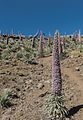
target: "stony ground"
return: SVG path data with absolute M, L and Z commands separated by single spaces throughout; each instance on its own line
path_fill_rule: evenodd
M 5 88 L 9 88 L 15 92 L 17 96 L 13 96 L 15 97 L 10 101 L 14 104 L 9 108 L 3 108 L 3 110 L 0 106 L 0 120 L 47 120 L 46 116 L 42 113 L 42 106 L 44 102 L 44 100 L 47 95 L 47 94 L 51 92 L 51 61 L 52 57 L 50 56 L 51 57 L 46 57 L 38 60 L 38 64 L 36 65 L 28 65 L 20 61 L 14 60 L 14 59 L 11 61 L 0 61 L 0 94 Z M 83 120 L 83 56 L 79 56 L 79 57 L 68 58 L 62 61 L 61 62 L 62 75 L 63 83 L 63 90 L 65 97 L 65 105 L 68 107 L 69 111 L 69 118 L 70 116 L 72 120 Z

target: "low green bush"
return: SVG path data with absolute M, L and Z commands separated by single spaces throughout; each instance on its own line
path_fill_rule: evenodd
M 10 97 L 11 95 L 12 97 L 12 93 L 9 89 L 5 89 L 4 91 L 0 96 L 0 103 L 1 107 L 6 107 L 7 108 L 11 106 Z

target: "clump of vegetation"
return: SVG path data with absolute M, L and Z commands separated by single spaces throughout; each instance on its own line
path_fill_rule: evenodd
M 29 47 L 24 46 L 24 48 L 20 50 L 16 53 L 16 58 L 30 64 L 32 64 L 36 63 L 35 58 L 37 55 L 37 51 L 34 51 L 36 50 Z
M 66 50 L 69 56 L 70 56 L 74 55 L 72 56 L 77 57 L 81 55 L 82 55 L 83 51 L 83 44 L 81 43 L 76 42 L 72 41 L 68 42 L 70 43 L 66 42 L 68 43 L 68 47 L 67 45 Z
M 52 46 L 50 44 L 50 47 L 48 41 L 43 51 L 44 56 L 47 56 L 51 54 L 52 52 Z
M 11 53 L 9 49 L 8 48 L 4 50 L 3 50 L 1 54 L 1 58 L 5 60 L 7 60 L 11 58 Z
M 67 115 L 67 109 L 64 104 L 64 101 L 62 96 L 56 96 L 52 94 L 48 95 L 45 101 L 45 104 L 44 109 L 47 113 L 47 116 L 52 120 L 61 120 L 65 119 L 65 115 Z
M 12 92 L 8 89 L 3 90 L 5 91 L 0 95 L 0 104 L 2 108 L 5 107 L 7 108 L 11 106 L 10 97 L 12 96 Z
M 6 49 L 6 44 L 2 42 L 1 41 L 0 48 L 5 49 Z
M 18 40 L 15 40 L 9 39 L 9 41 L 7 45 L 7 40 L 4 40 L 4 39 L 0 41 L 1 44 L 0 45 L 1 50 L 0 51 L 0 59 L 5 60 L 14 59 L 12 58 L 22 60 L 23 62 L 30 63 L 30 64 L 34 63 L 35 59 L 38 57 L 42 57 L 51 55 L 52 51 L 53 43 L 52 36 L 48 35 L 50 36 L 46 39 L 44 37 L 42 32 L 40 32 L 40 38 L 36 37 L 35 38 L 33 37 L 31 42 L 31 38 L 29 39 L 26 38 L 26 39 L 22 41 Z M 75 53 L 71 53 L 73 52 L 71 51 L 76 51 L 78 52 L 74 54 L 76 55 L 74 56 L 78 56 L 82 54 L 83 50 L 83 44 L 81 40 L 81 42 L 74 40 L 73 42 L 72 38 L 66 37 L 67 38 L 60 36 L 60 34 L 58 31 L 57 40 L 58 38 L 58 43 L 60 58 L 62 60 L 69 56 L 70 56 Z
M 18 59 L 24 62 L 31 64 L 35 64 L 36 63 L 35 59 L 38 55 L 38 51 L 37 48 L 31 48 L 30 43 L 30 41 L 14 41 L 13 44 L 10 40 L 8 44 L 8 46 L 5 42 L 0 44 L 2 45 L 0 46 L 4 45 L 5 46 L 4 49 L 1 47 L 0 54 L 0 59 L 5 60 L 14 59 L 12 58 L 17 59 Z
M 67 50 L 63 50 L 65 51 L 61 53 L 60 56 L 60 60 L 64 60 L 65 58 L 69 57 L 68 51 Z

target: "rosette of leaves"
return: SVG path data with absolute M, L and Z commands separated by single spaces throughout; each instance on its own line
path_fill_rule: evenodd
M 77 49 L 81 52 L 83 52 L 83 43 L 79 43 L 81 44 L 78 44 Z
M 8 45 L 9 48 L 12 48 L 12 46 L 10 42 Z
M 67 58 L 68 56 L 69 58 L 69 54 L 68 50 L 65 49 L 64 52 L 63 51 L 60 55 L 60 60 L 63 60 Z
M 2 49 L 6 49 L 6 44 L 5 43 L 1 43 L 0 46 Z
M 50 55 L 52 53 L 52 49 L 50 45 L 50 48 L 48 43 L 47 42 L 46 48 L 44 50 L 44 55 Z
M 28 62 L 30 64 L 36 64 L 35 58 L 37 57 L 37 52 L 33 49 L 30 48 L 30 50 L 25 52 L 24 59 L 25 57 L 26 62 Z
M 20 49 L 16 54 L 16 58 L 20 60 L 21 60 L 22 57 L 23 59 L 23 53 Z
M 7 108 L 11 106 L 10 97 L 12 96 L 12 92 L 8 89 L 3 90 L 5 91 L 0 95 L 0 103 L 1 107 L 6 107 Z
M 16 57 L 16 58 L 25 62 L 25 63 L 29 63 L 32 64 L 35 59 L 34 59 L 36 55 L 37 54 L 33 51 L 35 50 L 33 50 L 30 48 L 31 49 L 27 48 L 22 50 L 21 50 L 17 52 Z
M 23 40 L 24 47 L 31 47 L 31 41 L 29 40 L 25 40 L 24 42 Z
M 11 58 L 11 54 L 10 49 L 6 48 L 6 49 L 2 51 L 1 58 L 5 60 L 7 60 Z
M 10 47 L 11 52 L 17 52 L 17 47 L 14 45 L 12 45 L 11 49 Z
M 43 105 L 43 109 L 45 113 L 46 115 L 47 113 L 48 118 L 50 118 L 52 120 L 64 120 L 65 119 L 65 115 L 69 114 L 68 113 L 68 111 L 64 104 L 63 96 L 56 96 L 52 94 L 49 94 L 46 99 L 45 102 L 44 107 Z

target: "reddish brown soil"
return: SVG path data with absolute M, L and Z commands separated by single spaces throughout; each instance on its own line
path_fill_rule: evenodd
M 44 57 L 46 58 L 39 59 L 38 62 L 40 64 L 36 65 L 28 65 L 20 61 L 15 60 L 9 61 L 0 61 L 0 94 L 5 88 L 9 88 L 15 92 L 18 96 L 18 98 L 14 98 L 10 101 L 15 104 L 9 108 L 3 108 L 5 109 L 0 108 L 0 120 L 48 120 L 42 112 L 42 106 L 44 102 L 44 100 L 48 93 L 51 92 L 51 61 L 52 57 Z M 83 56 L 79 56 L 81 57 L 73 58 L 68 58 L 62 61 L 61 60 L 61 65 L 63 84 L 63 91 L 65 95 L 65 104 L 68 108 L 70 111 L 70 115 L 73 120 L 83 120 Z M 79 68 L 79 70 L 76 69 Z

